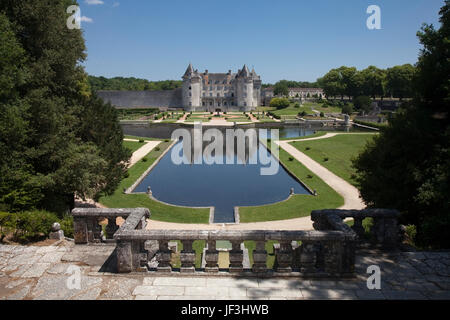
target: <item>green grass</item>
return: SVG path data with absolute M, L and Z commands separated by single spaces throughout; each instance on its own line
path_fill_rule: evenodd
M 373 138 L 374 134 L 340 134 L 331 138 L 318 140 L 299 142 L 292 142 L 291 144 L 299 150 L 307 155 L 328 169 L 335 174 L 355 186 L 354 175 L 355 171 L 352 167 L 352 159 L 356 157 L 364 148 L 367 142 Z M 311 148 L 308 150 L 305 148 Z
M 146 144 L 144 143 L 143 143 L 132 141 L 123 141 L 123 145 L 127 148 L 131 150 L 133 153 L 140 148 Z
M 288 169 L 311 189 L 317 191 L 318 196 L 306 195 L 293 195 L 289 200 L 274 204 L 254 207 L 239 207 L 240 222 L 256 222 L 282 220 L 309 216 L 312 210 L 329 209 L 340 207 L 344 204 L 344 199 L 338 193 L 310 171 L 297 160 L 289 161 L 290 156 L 287 152 L 280 148 L 279 156 L 281 161 Z
M 326 135 L 327 132 L 323 131 L 319 131 L 311 135 L 300 137 L 282 138 L 279 140 L 302 140 L 311 138 L 320 137 Z
M 209 219 L 209 209 L 199 209 L 183 207 L 170 206 L 151 199 L 145 194 L 124 194 L 123 190 L 130 187 L 145 171 L 170 145 L 172 141 L 166 142 L 164 141 L 159 144 L 159 151 L 153 150 L 146 155 L 147 162 L 140 161 L 128 169 L 129 177 L 122 180 L 115 192 L 109 196 L 104 196 L 99 199 L 99 203 L 111 208 L 133 208 L 140 207 L 149 208 L 151 212 L 151 219 L 161 221 L 181 223 L 208 223 Z
M 137 140 L 144 139 L 146 141 L 160 141 L 161 139 L 154 138 L 142 137 L 130 135 L 124 135 L 124 138 L 127 139 L 132 139 Z
M 195 261 L 195 268 L 201 268 L 201 266 L 203 250 L 205 248 L 206 242 L 205 240 L 195 240 L 193 243 L 192 247 L 195 252 L 196 256 Z M 172 268 L 180 268 L 181 264 L 180 257 L 180 253 L 183 249 L 183 245 L 181 241 L 179 240 L 173 240 L 178 243 L 178 252 L 176 253 L 172 253 L 172 258 L 171 262 Z
M 313 114 L 313 113 L 310 107 L 306 107 L 302 106 L 297 108 L 291 105 L 287 108 L 282 109 L 274 111 L 271 111 L 276 115 L 277 115 L 281 117 L 287 117 L 289 116 L 294 118 L 300 113 L 304 111 L 308 114 Z

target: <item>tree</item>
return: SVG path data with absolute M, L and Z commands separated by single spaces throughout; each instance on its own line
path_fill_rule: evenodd
M 424 25 L 418 35 L 423 47 L 420 54 L 416 72 L 412 81 L 415 97 L 391 119 L 388 126 L 366 148 L 354 162 L 357 173 L 357 179 L 363 200 L 371 207 L 383 207 L 400 209 L 402 223 L 415 225 L 417 229 L 416 243 L 424 247 L 443 248 L 450 248 L 450 203 L 448 195 L 450 194 L 450 124 L 449 111 L 450 89 L 448 85 L 448 74 L 450 74 L 450 1 L 446 0 L 440 11 L 440 21 L 442 25 L 437 31 L 431 25 Z
M 68 209 L 73 202 L 75 196 L 90 197 L 101 192 L 110 192 L 124 173 L 124 164 L 128 159 L 129 155 L 122 145 L 123 134 L 120 129 L 114 108 L 103 103 L 90 93 L 87 76 L 81 64 L 86 59 L 84 40 L 80 29 L 69 30 L 66 25 L 67 18 L 66 9 L 73 1 L 43 1 L 5 0 L 0 3 L 0 24 L 1 28 L 0 59 L 0 153 L 0 208 L 13 211 L 40 208 L 61 212 Z
M 374 66 L 370 66 L 360 72 L 362 80 L 361 90 L 361 94 L 372 97 L 374 100 L 378 96 L 384 96 L 384 84 L 386 76 L 386 71 L 385 71 Z
M 413 97 L 413 80 L 415 72 L 415 68 L 411 64 L 407 64 L 400 66 L 395 66 L 386 70 L 386 92 L 392 96 L 401 100 L 408 97 Z
M 366 113 L 370 112 L 372 110 L 371 106 L 372 100 L 367 96 L 357 96 L 353 101 L 354 107 L 355 105 L 356 110 L 365 112 Z
M 353 109 L 352 105 L 348 104 L 349 105 L 344 105 L 342 108 L 342 113 L 344 114 L 351 115 L 353 113 Z
M 318 82 L 327 97 L 335 97 L 341 95 L 343 95 L 344 88 L 344 84 L 342 83 L 340 75 L 337 69 L 332 69 L 326 74 L 322 78 L 318 79 Z
M 280 81 L 281 82 L 277 82 L 274 87 L 274 95 L 278 96 L 282 96 L 282 97 L 290 95 L 289 94 L 289 89 L 287 83 Z
M 273 98 L 270 102 L 270 107 L 272 107 L 278 109 L 278 110 L 281 109 L 289 107 L 290 104 L 289 99 L 285 98 Z

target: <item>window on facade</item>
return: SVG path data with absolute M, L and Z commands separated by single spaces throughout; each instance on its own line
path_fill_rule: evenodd
M 190 85 L 189 88 L 190 91 L 192 89 Z
M 227 106 L 227 102 L 224 102 L 224 106 Z
M 202 106 L 205 106 L 205 102 L 202 102 Z
M 190 98 L 192 95 L 190 92 L 189 94 Z
M 247 104 L 248 103 L 244 102 L 244 106 L 247 106 Z
M 210 102 L 209 105 L 212 106 L 212 102 Z
M 213 96 L 211 92 L 210 95 L 211 98 Z
M 189 102 L 189 106 L 192 106 L 192 102 Z
M 247 93 L 244 93 L 244 97 L 247 97 Z
M 220 93 L 217 93 L 217 97 L 220 97 Z

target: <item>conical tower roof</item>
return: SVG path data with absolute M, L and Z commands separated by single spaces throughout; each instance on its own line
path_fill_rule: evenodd
M 184 75 L 183 74 L 183 78 L 186 77 L 187 77 L 191 76 L 194 71 L 193 67 L 191 63 L 189 63 L 188 67 Z

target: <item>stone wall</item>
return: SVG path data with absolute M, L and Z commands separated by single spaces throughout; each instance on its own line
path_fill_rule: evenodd
M 154 91 L 98 91 L 96 94 L 106 102 L 109 102 L 113 105 L 120 108 L 156 108 L 161 107 L 182 108 L 182 88 L 178 88 L 174 90 Z

